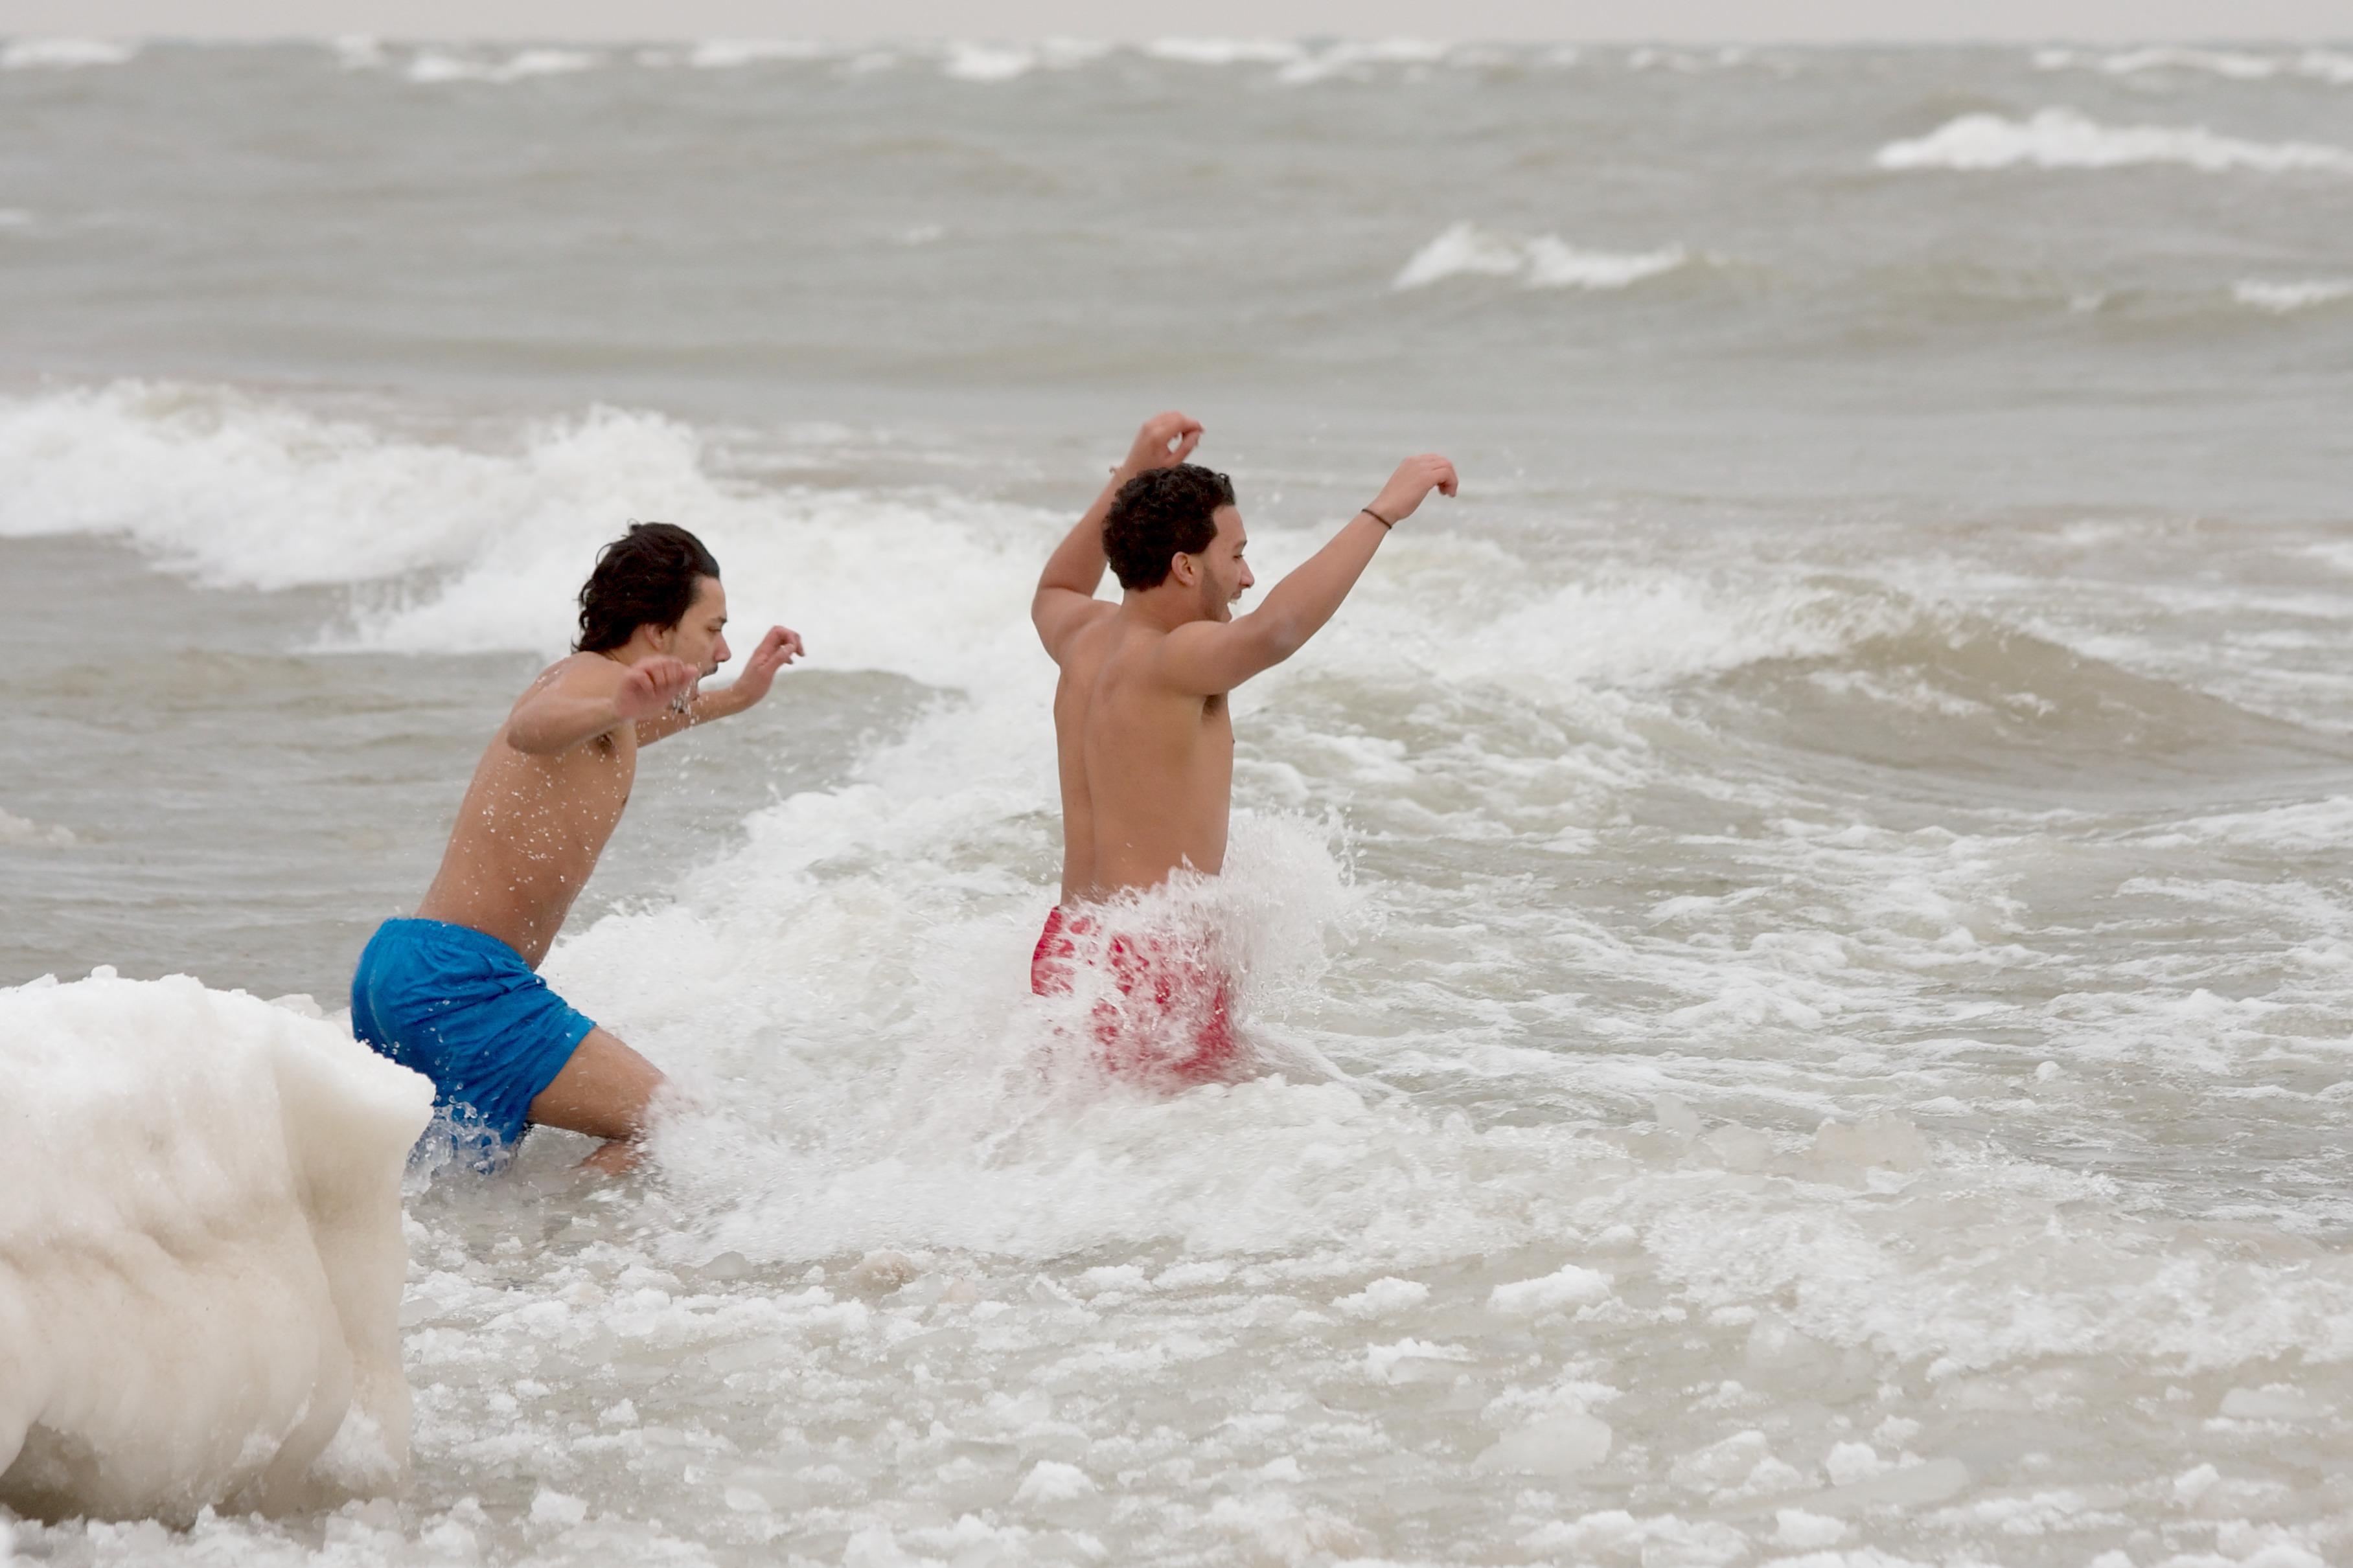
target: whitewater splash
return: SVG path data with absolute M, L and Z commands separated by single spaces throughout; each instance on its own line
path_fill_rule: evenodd
M 2275 174 L 2300 172 L 2353 173 L 2353 151 L 2332 145 L 2300 142 L 2258 142 L 2218 135 L 2203 127 L 2105 127 L 2072 110 L 2052 107 L 2021 121 L 1988 112 L 1963 115 L 1921 138 L 1887 143 L 1873 156 L 1876 166 L 1888 170 L 1990 171 L 2023 165 L 2050 170 L 2094 170 L 2152 164 L 2175 164 L 2210 173 L 2246 170 Z
M 1526 237 L 1482 228 L 1464 221 L 1448 228 L 1414 254 L 1393 279 L 1392 288 L 1400 291 L 1420 289 L 1456 276 L 1516 279 L 1529 288 L 1616 290 L 1683 267 L 1689 257 L 1680 245 L 1641 253 L 1609 253 L 1576 248 L 1552 235 Z
M 399 1360 L 398 1312 L 406 1260 L 399 1194 L 405 1159 L 431 1112 L 431 1086 L 370 1052 L 311 1010 L 207 990 L 187 978 L 137 984 L 103 972 L 71 985 L 44 982 L 0 992 L 0 1064 L 10 1087 L 0 1110 L 0 1502 L 29 1517 L 157 1515 L 184 1521 L 208 1506 L 281 1510 L 396 1487 L 406 1470 L 410 1399 Z

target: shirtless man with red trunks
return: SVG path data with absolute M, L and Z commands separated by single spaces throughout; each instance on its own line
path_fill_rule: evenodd
M 1082 964 L 1104 968 L 1112 984 L 1092 1013 L 1104 1065 L 1124 1074 L 1195 1081 L 1229 1076 L 1240 1066 L 1223 977 L 1208 942 L 1190 937 L 1120 931 L 1110 905 L 1161 885 L 1181 870 L 1213 876 L 1224 868 L 1230 807 L 1233 738 L 1228 694 L 1237 686 L 1291 657 L 1332 616 L 1395 524 L 1412 514 L 1433 489 L 1453 497 L 1457 475 L 1443 456 L 1408 458 L 1377 496 L 1319 552 L 1273 587 L 1259 608 L 1237 616 L 1232 606 L 1255 580 L 1244 558 L 1246 529 L 1227 476 L 1187 463 L 1203 426 L 1180 413 L 1148 420 L 1101 495 L 1050 558 L 1032 603 L 1033 624 L 1060 673 L 1054 703 L 1065 838 L 1060 905 L 1050 915 L 1033 960 L 1032 989 L 1042 995 L 1071 992 Z M 1093 597 L 1107 563 L 1125 591 L 1117 605 Z

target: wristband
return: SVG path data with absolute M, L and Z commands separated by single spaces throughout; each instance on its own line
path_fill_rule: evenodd
M 1358 509 L 1362 514 L 1371 516 L 1384 526 L 1385 530 L 1393 530 L 1394 522 L 1368 506 Z

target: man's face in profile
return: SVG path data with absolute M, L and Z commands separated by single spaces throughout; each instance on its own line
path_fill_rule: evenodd
M 695 666 L 704 678 L 711 677 L 732 657 L 723 633 L 728 616 L 724 587 L 718 579 L 706 576 L 698 580 L 696 596 L 682 619 L 670 633 L 670 645 L 667 651 L 672 656 Z
M 1201 611 L 1206 618 L 1221 622 L 1231 620 L 1234 604 L 1256 581 L 1243 555 L 1247 545 L 1246 529 L 1238 509 L 1225 505 L 1214 514 L 1218 533 L 1203 552 L 1194 557 L 1201 571 Z

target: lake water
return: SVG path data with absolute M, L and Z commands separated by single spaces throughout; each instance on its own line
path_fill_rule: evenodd
M 1643 1563 L 2316 1564 L 2353 1554 L 2353 48 L 1687 52 L 1180 40 L 849 50 L 735 42 L 616 47 L 0 45 L 0 984 L 112 966 L 339 1005 L 361 942 L 421 895 L 474 755 L 567 626 L 593 550 L 634 517 L 686 523 L 719 554 L 739 626 L 793 625 L 811 653 L 760 710 L 648 752 L 629 816 L 545 973 L 695 1098 L 628 1182 L 575 1181 L 580 1140 L 542 1133 L 504 1178 L 415 1177 L 406 1318 L 417 1473 L 406 1496 L 315 1518 L 14 1527 L 18 1557 L 91 1563 Z M 1239 1004 L 1270 1075 L 1164 1100 L 1055 1069 L 1026 967 L 1059 863 L 1046 663 L 1023 613 L 1039 566 L 1145 415 L 1186 408 L 1238 485 L 1262 583 L 1306 556 L 1409 451 L 1449 452 L 1464 484 L 1400 528 L 1326 632 L 1236 699 L 1238 827 L 1222 904 L 1250 970 Z

